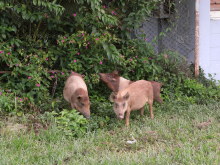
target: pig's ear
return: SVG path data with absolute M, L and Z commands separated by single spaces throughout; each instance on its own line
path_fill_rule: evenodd
M 114 101 L 116 98 L 116 92 L 112 92 L 109 98 L 110 101 L 113 102 L 114 102 Z
M 101 77 L 103 77 L 104 74 L 103 73 L 99 73 L 97 74 Z
M 115 70 L 111 73 L 118 75 L 119 74 L 117 70 Z
M 128 92 L 127 91 L 126 95 L 123 96 L 124 101 L 125 100 L 128 100 L 129 96 L 130 96 Z

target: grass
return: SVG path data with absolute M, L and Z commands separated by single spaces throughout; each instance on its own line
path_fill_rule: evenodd
M 81 138 L 71 138 L 67 137 L 52 123 L 48 130 L 43 130 L 37 135 L 32 131 L 25 132 L 19 131 L 17 132 L 3 131 L 5 127 L 3 123 L 1 127 L 0 146 L 0 165 L 9 165 L 13 164 L 26 165 L 34 164 L 41 165 L 50 165 L 79 164 L 92 165 L 103 164 L 124 165 L 149 164 L 153 165 L 180 164 L 194 164 L 196 165 L 201 164 L 220 165 L 220 103 L 215 103 L 208 105 L 200 105 L 180 106 L 173 104 L 164 104 L 155 108 L 155 120 L 150 120 L 148 111 L 145 117 L 141 117 L 137 112 L 133 112 L 130 121 L 130 128 L 126 128 L 123 121 L 119 121 L 111 117 L 107 125 L 89 132 Z M 134 138 L 137 142 L 133 144 L 128 144 L 127 141 Z M 97 124 L 97 121 L 91 119 L 90 124 L 92 125 Z

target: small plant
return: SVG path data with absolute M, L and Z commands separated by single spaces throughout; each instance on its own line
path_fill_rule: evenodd
M 10 92 L 0 91 L 0 114 L 10 114 L 14 113 L 19 116 L 20 116 L 24 113 L 22 112 L 26 101 L 27 101 L 27 98 L 24 98 L 16 96 L 15 94 Z
M 61 129 L 65 134 L 65 135 L 73 137 L 77 137 L 81 136 L 86 133 L 87 127 L 87 120 L 74 109 L 70 111 L 65 109 L 59 113 L 53 113 L 56 115 L 55 119 L 59 129 Z

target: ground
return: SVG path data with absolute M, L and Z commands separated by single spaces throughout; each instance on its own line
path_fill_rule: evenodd
M 63 133 L 59 131 L 55 125 L 48 126 L 50 128 L 43 129 L 39 132 L 29 131 L 22 131 L 26 128 L 19 125 L 13 127 L 18 127 L 18 131 L 6 131 L 6 125 L 1 125 L 0 146 L 0 165 L 14 164 L 25 165 L 35 164 L 39 165 L 74 164 L 95 164 L 118 164 L 122 165 L 148 164 L 159 164 L 163 165 L 168 164 L 201 164 L 220 165 L 220 102 L 207 105 L 191 105 L 185 106 L 166 104 L 155 107 L 155 119 L 151 120 L 145 109 L 145 116 L 141 117 L 138 112 L 133 112 L 131 117 L 130 128 L 124 127 L 124 121 L 112 120 L 114 123 L 106 128 L 104 127 L 97 130 L 90 131 L 84 136 L 80 138 L 72 138 L 66 137 Z M 127 143 L 130 141 L 137 141 L 132 144 Z

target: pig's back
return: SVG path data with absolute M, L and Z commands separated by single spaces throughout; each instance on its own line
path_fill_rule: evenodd
M 119 80 L 119 84 L 118 91 L 126 89 L 132 82 L 131 81 L 126 79 L 122 77 L 120 77 Z
M 125 95 L 128 91 L 130 96 L 129 101 L 129 103 L 132 110 L 136 110 L 142 108 L 145 104 L 146 102 L 153 101 L 153 89 L 152 85 L 149 81 L 143 80 L 139 80 L 129 85 L 129 87 L 124 90 L 123 91 L 122 95 Z
M 69 77 L 66 82 L 65 85 L 63 93 L 65 100 L 68 100 L 66 101 L 70 102 L 71 97 L 77 89 L 81 89 L 80 88 L 86 91 L 87 93 L 87 87 L 82 77 L 73 75 Z

